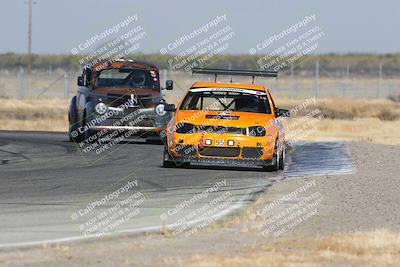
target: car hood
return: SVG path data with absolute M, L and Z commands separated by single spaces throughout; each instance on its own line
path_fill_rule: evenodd
M 141 88 L 121 87 L 99 87 L 92 91 L 93 94 L 98 95 L 104 96 L 115 95 L 129 95 L 133 94 L 139 96 L 160 96 L 161 94 L 159 90 L 152 89 L 148 88 Z
M 117 107 L 126 104 L 129 100 L 135 106 L 147 108 L 152 107 L 161 102 L 162 98 L 161 92 L 156 90 L 150 89 L 142 89 L 124 88 L 106 87 L 102 87 L 95 90 L 91 92 L 91 95 L 99 99 L 101 98 L 103 102 L 110 106 Z

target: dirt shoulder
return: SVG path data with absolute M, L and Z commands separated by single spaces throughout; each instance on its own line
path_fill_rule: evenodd
M 170 237 L 168 233 L 139 236 L 126 236 L 95 242 L 68 244 L 21 250 L 0 252 L 0 265 L 7 266 L 89 266 L 255 266 L 395 266 L 400 260 L 400 234 L 400 209 L 399 180 L 400 146 L 354 142 L 349 144 L 349 149 L 357 167 L 357 173 L 349 175 L 328 176 L 285 179 L 276 183 L 260 196 L 254 205 L 241 214 L 229 218 L 219 224 L 189 237 Z M 294 207 L 302 203 L 314 203 L 318 213 L 312 214 L 313 209 L 309 209 L 310 216 L 300 215 L 304 219 L 296 225 L 293 220 L 286 223 L 286 231 L 277 236 L 278 230 L 271 227 L 267 220 L 277 216 L 281 211 L 289 208 L 292 215 L 297 211 Z M 293 192 L 299 193 L 274 207 L 265 218 L 263 213 L 270 204 Z M 267 234 L 261 234 L 268 225 L 272 230 Z M 305 190 L 298 192 L 306 184 L 312 184 Z M 311 196 L 318 196 L 308 202 L 303 201 Z

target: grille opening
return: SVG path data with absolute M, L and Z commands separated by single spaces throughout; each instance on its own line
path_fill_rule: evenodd
M 223 134 L 246 134 L 246 128 L 234 127 L 217 126 L 203 125 L 199 125 L 195 127 L 198 132 L 210 133 Z
M 217 157 L 238 157 L 240 154 L 240 148 L 236 147 L 204 147 L 204 149 L 199 151 L 200 155 L 204 156 Z
M 187 145 L 177 145 L 175 149 L 176 153 L 183 157 L 186 156 L 195 156 L 196 154 L 196 148 L 195 146 Z
M 242 150 L 242 157 L 246 159 L 259 159 L 263 154 L 263 148 L 259 147 L 243 147 Z

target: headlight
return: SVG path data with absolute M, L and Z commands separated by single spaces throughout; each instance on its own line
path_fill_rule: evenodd
M 104 115 L 102 114 L 106 113 L 107 109 L 108 109 L 107 105 L 101 102 L 99 103 L 95 106 L 95 111 L 100 115 Z
M 260 126 L 252 126 L 254 127 L 250 127 L 249 126 L 247 135 L 250 136 L 258 137 L 265 136 L 266 132 L 266 129 L 264 127 Z
M 158 104 L 155 108 L 155 110 L 156 114 L 160 116 L 164 116 L 167 112 L 164 109 L 165 105 L 163 104 Z
M 182 123 L 184 124 L 178 123 L 176 127 L 176 132 L 179 133 L 194 133 L 196 129 L 195 130 L 195 125 L 188 123 Z

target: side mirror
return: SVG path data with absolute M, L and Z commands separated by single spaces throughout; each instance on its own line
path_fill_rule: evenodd
M 83 76 L 78 76 L 77 81 L 77 85 L 80 86 L 84 86 L 84 81 Z
M 166 80 L 166 85 L 165 89 L 168 90 L 173 90 L 173 81 L 171 80 Z
M 164 107 L 164 111 L 171 112 L 177 111 L 176 110 L 176 108 L 174 104 L 165 104 Z
M 290 117 L 290 115 L 289 110 L 285 109 L 277 108 L 276 107 L 275 112 L 276 117 Z

